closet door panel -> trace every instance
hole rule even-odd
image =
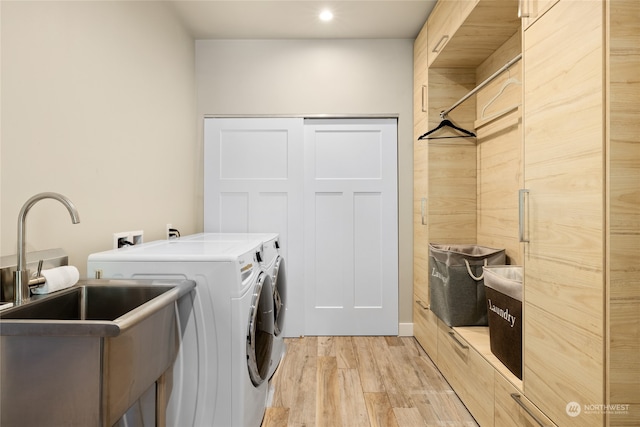
[[[429,240],[428,229],[428,145],[426,141],[418,141],[419,137],[429,130],[428,115],[428,82],[427,27],[425,23],[414,43],[414,133],[413,166],[414,179],[413,198],[414,207],[413,224],[413,282],[415,295],[424,305],[429,305],[428,278],[428,244]],[[416,316],[414,310],[414,324],[420,322],[423,318]]]
[[[429,130],[428,99],[429,72],[428,67],[427,27],[426,22],[414,43],[414,149],[413,154],[414,178],[413,255],[413,283],[414,289],[413,322],[414,335],[420,344],[434,361],[437,356],[437,322],[435,316],[429,308],[429,234],[428,195],[429,165],[428,150],[429,146],[427,141],[418,141],[418,138]]]
[[[583,405],[604,403],[604,244],[604,159],[603,58],[602,41],[603,3],[560,1],[524,33],[524,88],[525,186],[528,190],[526,224],[529,241],[525,248],[524,393],[557,424],[578,427],[602,425],[604,417],[601,413],[570,414],[565,407],[572,402]]]
[[[303,232],[303,118],[205,118],[204,123],[203,171],[204,179],[204,232],[279,232],[283,256],[287,261],[287,275],[290,283],[304,283]],[[287,313],[288,325],[286,331],[289,337],[304,335],[304,290],[300,285],[289,288]]]
[[[397,140],[397,119],[304,119],[304,187],[305,329],[307,335],[397,335],[398,331]]]

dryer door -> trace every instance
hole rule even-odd
[[[274,326],[273,298],[272,279],[266,273],[261,273],[255,285],[250,310],[249,323],[247,337],[247,354],[248,370],[252,381],[255,386],[259,385],[267,378],[270,362],[273,342]]]
[[[286,277],[284,259],[280,256],[278,256],[274,267],[273,276],[274,308],[274,332],[275,336],[280,336],[284,329],[284,322],[286,307]]]

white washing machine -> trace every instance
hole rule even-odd
[[[281,253],[280,248],[279,233],[208,233],[206,232],[182,237],[179,239],[190,241],[239,241],[256,239],[263,242],[262,250],[260,254],[260,262],[264,270],[271,276],[272,280],[274,303],[274,339],[272,355],[269,372],[269,379],[273,376],[283,357],[286,350],[284,339],[285,322],[287,302],[287,283],[284,259]]]
[[[87,273],[92,277],[99,271],[103,278],[189,278],[197,283],[190,299],[178,309],[182,341],[174,369],[167,407],[167,425],[178,427],[196,426],[235,427],[259,427],[265,412],[268,389],[268,378],[273,343],[274,321],[272,279],[261,267],[258,260],[263,242],[256,240],[218,241],[177,240],[159,241],[89,255]]]

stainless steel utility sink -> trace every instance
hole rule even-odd
[[[31,303],[16,307],[0,313],[0,319],[77,320],[103,320],[112,321],[118,318],[170,290],[172,286],[112,285],[104,285],[94,284],[77,285],[69,289],[40,298],[36,295]]]
[[[23,425],[112,426],[142,394],[160,378],[171,368],[177,354],[179,343],[179,330],[176,305],[194,289],[195,283],[191,281],[167,281],[99,280],[83,280],[71,288],[48,295],[36,296],[26,304],[0,311],[0,426]]]

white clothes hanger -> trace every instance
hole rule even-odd
[[[509,77],[503,84],[499,90],[496,95],[489,100],[485,105],[482,110],[480,118],[485,120],[485,113],[488,107],[498,99],[509,85],[514,84],[518,85],[522,85],[521,81],[514,77]],[[513,107],[509,107],[509,108],[503,111],[496,113],[491,117],[497,117],[513,109]]]

